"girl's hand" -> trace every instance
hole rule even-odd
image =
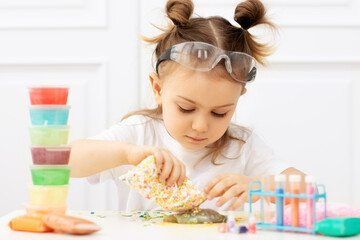
[[[211,180],[210,179],[209,183],[205,186],[204,191],[207,195],[208,200],[212,200],[212,199],[217,197],[221,197],[216,204],[217,207],[220,207],[233,198],[238,197],[235,201],[229,208],[229,210],[235,210],[243,204],[248,201],[248,194],[251,181],[258,180],[261,178],[257,176],[245,176],[237,174],[229,173],[225,173],[227,174],[222,174],[218,175]],[[252,197],[252,202],[258,201],[259,196]]]
[[[159,181],[162,182],[166,181],[166,185],[170,186],[176,182],[178,186],[182,184],[186,176],[186,169],[184,164],[175,157],[167,150],[155,147],[149,146],[138,146],[133,144],[129,144],[127,155],[128,162],[133,165],[137,165],[148,156],[152,155],[154,156],[157,168],[160,170]]]

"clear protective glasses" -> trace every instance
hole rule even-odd
[[[161,54],[156,64],[156,71],[158,74],[158,68],[160,63],[166,60],[171,60],[176,62],[187,68],[198,71],[206,72],[211,70],[224,58],[224,64],[226,69],[233,79],[241,83],[246,83],[255,79],[257,69],[256,66],[256,60],[251,56],[242,52],[227,51],[203,42],[182,42],[184,43],[177,44],[171,47]]]

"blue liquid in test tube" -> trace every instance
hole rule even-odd
[[[277,196],[276,199],[276,224],[279,225],[284,225],[284,198],[280,196]],[[286,180],[286,175],[281,174],[275,176],[275,192],[278,194],[283,194],[284,192]]]

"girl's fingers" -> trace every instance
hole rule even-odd
[[[184,164],[171,154],[171,152],[165,150],[164,153],[168,158],[167,159],[171,160],[173,165],[172,164],[172,169],[167,180],[167,185],[170,186],[174,184],[174,183],[178,183],[181,178],[185,178],[185,168]],[[183,180],[182,180],[180,184],[178,185],[182,184]]]
[[[173,160],[172,159],[173,163],[172,168],[168,178],[166,181],[167,181],[167,186],[171,186],[173,184],[177,181],[178,181],[179,178],[181,173],[181,166],[180,168],[179,163]]]
[[[229,210],[233,211],[240,207],[242,205],[247,201],[248,197],[248,194],[249,193],[245,192],[240,195],[242,196],[239,196],[237,200],[230,206]]]
[[[181,165],[181,173],[179,178],[177,182],[178,186],[182,185],[183,181],[184,182],[186,175],[186,169],[184,165],[182,163]]]
[[[233,185],[233,186],[229,188],[217,202],[216,205],[218,207],[220,207],[227,202],[235,197],[237,197],[244,192],[244,189],[239,185]]]
[[[179,185],[182,184],[186,176],[186,170],[184,165],[178,160],[169,152],[163,149],[153,148],[149,148],[145,154],[152,155],[154,155],[156,165],[157,169],[159,169],[160,170],[159,181],[162,182],[166,181],[168,186],[169,186],[177,182]]]
[[[209,193],[218,182],[221,181],[224,175],[225,174],[221,174],[219,175],[218,175],[210,180],[207,184],[204,189],[204,191],[206,194],[210,194]]]
[[[230,178],[225,178],[221,180],[208,192],[208,199],[210,200],[216,197],[223,195],[224,193],[225,192],[234,185],[237,183]]]
[[[164,182],[169,176],[171,172],[173,167],[173,163],[171,159],[169,159],[169,157],[165,155],[164,157],[163,155],[164,159],[163,164],[159,178],[160,183],[161,182]]]
[[[155,150],[151,152],[154,155],[156,166],[158,170],[162,170],[162,169],[164,162],[164,158],[162,154],[161,155],[161,151]]]

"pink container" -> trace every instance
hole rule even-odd
[[[29,87],[29,92],[31,105],[67,105],[68,93],[69,88],[67,87]]]
[[[69,145],[66,145],[62,146],[32,146],[31,149],[33,164],[38,165],[64,165],[68,164],[71,150],[71,146]]]

